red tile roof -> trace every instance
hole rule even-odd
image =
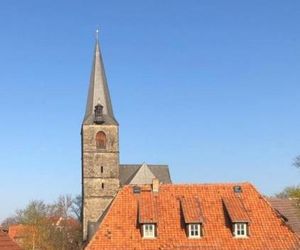
[[[200,203],[200,201],[199,197],[184,197],[180,198],[182,212],[185,223],[202,223],[203,221],[203,215]]]
[[[35,226],[33,225],[17,224],[15,225],[10,225],[8,230],[8,234],[11,239],[18,240],[24,238],[28,235],[28,231],[30,234],[37,230]],[[61,227],[66,227],[74,229],[76,229],[80,228],[80,224],[78,220],[68,217],[70,218],[65,219],[61,217],[57,216],[58,217],[50,217],[48,221],[52,223],[52,226]]]
[[[3,250],[21,250],[21,249],[8,235],[8,234],[0,230],[0,249]]]
[[[18,224],[16,225],[10,225],[9,228],[8,233],[9,237],[16,240],[16,239],[24,237],[24,235],[28,229],[29,226],[27,225]]]
[[[139,223],[155,223],[158,221],[157,214],[157,195],[156,197],[150,190],[145,192],[145,191],[138,195],[138,215]]]
[[[192,185],[182,185],[162,184],[159,189],[159,192],[155,195],[157,216],[157,237],[154,239],[143,239],[138,221],[138,207],[139,201],[145,192],[149,192],[151,186],[142,186],[141,190],[141,194],[134,194],[131,186],[126,186],[121,189],[117,195],[94,236],[85,249],[91,250],[100,249],[228,249],[232,250],[237,249],[276,250],[289,249],[300,249],[300,240],[297,235],[288,228],[282,219],[262,196],[257,191],[251,184],[245,183],[239,184],[243,192],[239,194],[239,198],[243,205],[251,222],[249,225],[249,237],[240,239],[234,238],[231,229],[230,220],[224,208],[223,200],[232,200],[235,202],[236,195],[233,191],[234,184],[214,184]],[[191,239],[187,237],[180,202],[182,197],[188,200],[198,196],[201,203],[201,209],[204,218],[203,227],[203,236],[199,239]]]
[[[227,212],[230,218],[231,222],[235,223],[238,222],[250,222],[250,221],[249,217],[245,208],[242,200],[241,197],[237,196],[234,196],[230,197],[223,197],[222,199],[225,206]]]

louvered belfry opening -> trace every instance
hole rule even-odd
[[[96,124],[100,124],[104,123],[103,110],[103,106],[99,103],[95,106],[94,113],[94,121]]]

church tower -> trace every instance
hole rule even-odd
[[[89,225],[98,220],[117,192],[119,188],[119,146],[118,123],[114,117],[111,101],[104,68],[98,37],[97,37],[95,46],[94,55],[87,102],[86,111],[82,125],[81,133],[82,157],[82,191],[83,207],[82,211],[83,233],[83,241],[87,240],[89,231]]]

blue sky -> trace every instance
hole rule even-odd
[[[200,0],[178,1],[132,1],[1,1],[0,14],[0,69],[0,85],[1,141],[0,146],[1,196],[0,220],[12,214],[18,208],[24,207],[30,200],[37,199],[52,201],[60,194],[77,194],[81,192],[80,127],[84,113],[93,52],[95,28],[100,25],[100,39],[115,115],[120,124],[120,153],[122,163],[160,163],[169,164],[174,182],[191,183],[251,181],[262,192],[269,195],[281,191],[285,186],[299,184],[300,171],[291,166],[292,159],[300,152],[300,25],[300,1],[204,1]]]

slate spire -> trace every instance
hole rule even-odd
[[[85,115],[83,122],[85,124],[90,124],[94,122],[94,112],[96,104],[101,104],[103,107],[103,111],[104,123],[109,124],[118,124],[114,117],[110,96],[106,78],[104,66],[100,48],[99,40],[98,35],[98,29],[96,32],[96,39],[94,53],[94,57],[92,67],[88,96]]]

